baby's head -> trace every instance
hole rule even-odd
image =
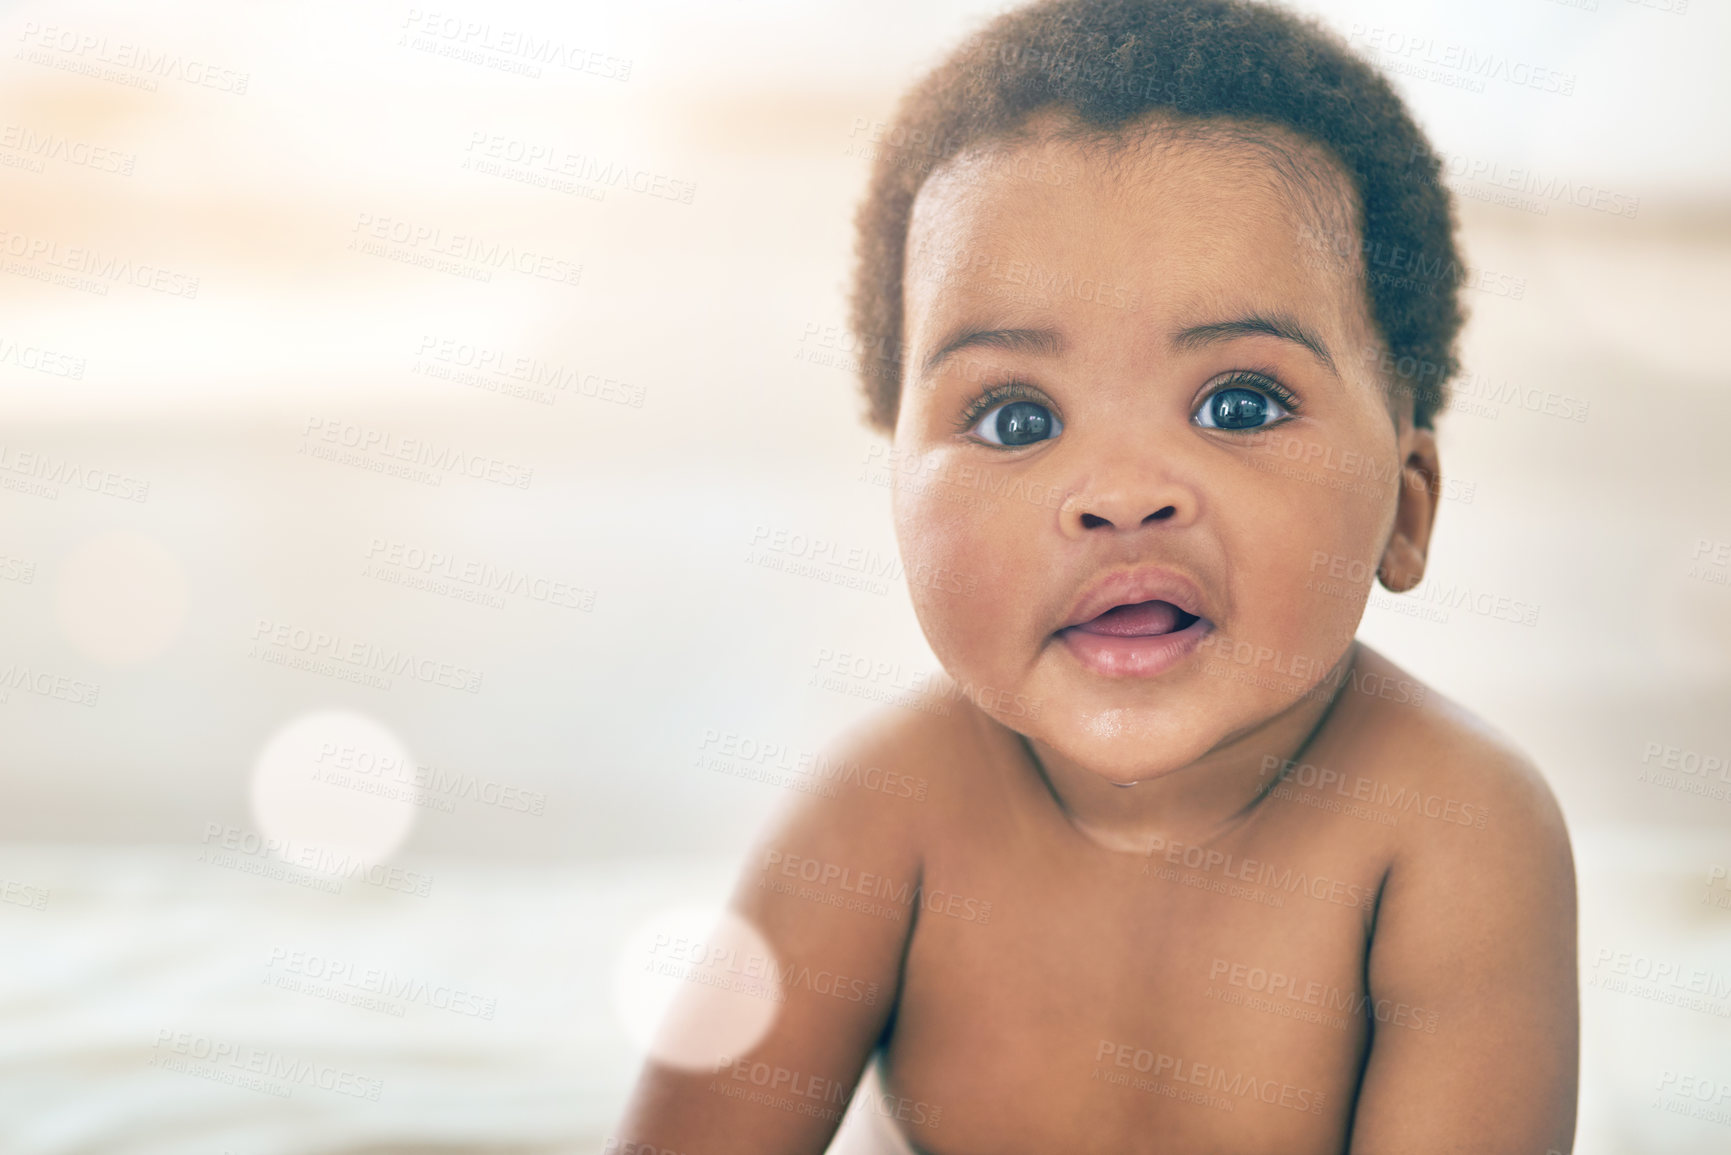
[[[1433,419],[1443,404],[1461,318],[1451,207],[1434,154],[1388,84],[1325,31],[1270,7],[1219,0],[1054,0],[1000,16],[908,94],[878,160],[863,210],[852,321],[863,346],[883,351],[863,375],[873,423],[894,436],[896,529],[909,573],[968,578],[911,582],[917,614],[938,659],[999,720],[1115,780],[1130,781],[1186,764],[1313,696],[1346,657],[1374,576],[1402,591],[1421,577],[1438,488]]]

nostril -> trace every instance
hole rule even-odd
[[[1115,524],[1108,518],[1086,512],[1080,514],[1080,523],[1083,529],[1091,529],[1103,527],[1111,527]],[[1176,515],[1176,507],[1169,505],[1150,514],[1143,518],[1141,524],[1145,524],[1167,520]]]

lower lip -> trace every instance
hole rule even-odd
[[[1101,676],[1121,678],[1151,678],[1173,668],[1194,652],[1213,627],[1207,619],[1199,618],[1184,629],[1161,635],[1129,637],[1116,637],[1087,633],[1071,628],[1059,631],[1057,635],[1083,667]]]

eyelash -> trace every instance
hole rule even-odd
[[[975,398],[963,412],[956,423],[957,432],[967,432],[973,429],[988,412],[1007,401],[1025,400],[1042,405],[1056,413],[1056,407],[1042,392],[1019,380],[1011,381],[988,388]]]
[[[1008,401],[1024,400],[1040,404],[1056,412],[1056,406],[1040,391],[1018,379],[987,388],[969,404],[956,422],[956,431],[965,433],[973,429],[988,412]],[[1264,394],[1277,402],[1292,415],[1297,415],[1302,403],[1297,396],[1274,378],[1271,372],[1264,370],[1234,370],[1208,390],[1204,398],[1229,388],[1247,388]],[[1256,427],[1263,430],[1269,426]]]
[[[1292,415],[1298,415],[1302,403],[1298,397],[1274,378],[1272,372],[1265,370],[1234,370],[1223,379],[1214,384],[1202,395],[1204,399],[1227,389],[1242,388],[1262,393],[1277,402]],[[1256,429],[1267,429],[1271,426],[1261,426]],[[1255,429],[1242,431],[1251,433]]]

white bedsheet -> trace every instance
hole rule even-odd
[[[0,852],[0,877],[17,883],[0,917],[0,1149],[10,1155],[271,1155],[413,1151],[531,1153],[599,1150],[640,1061],[611,1005],[613,963],[631,930],[656,909],[721,899],[732,867],[724,863],[611,863],[601,868],[416,861],[403,864],[432,877],[428,895],[418,896],[350,879],[334,894],[201,861],[203,848],[7,848]],[[375,967],[402,995],[359,1006],[379,984],[363,977]],[[237,1084],[262,1067],[276,1093]],[[42,910],[19,903],[47,890]]]
[[[528,1155],[600,1151],[641,1060],[615,1009],[614,969],[631,934],[656,912],[723,901],[736,864],[715,860],[516,866],[473,860],[409,859],[400,865],[432,879],[425,897],[351,879],[335,894],[213,863],[204,847],[12,847],[0,849],[0,1150],[7,1155],[370,1155],[416,1152]],[[1681,1078],[1731,1083],[1731,910],[1700,901],[1712,864],[1731,862],[1731,840],[1622,826],[1575,831],[1581,885],[1584,1044],[1580,1155],[1707,1155],[1731,1150],[1731,1127],[1699,1116],[1677,1093]],[[1606,984],[1620,964],[1597,962],[1604,950],[1681,969],[1679,982]],[[358,1006],[367,994],[355,977],[376,967],[399,994]],[[347,966],[346,978],[291,990],[324,965]],[[1708,1009],[1677,1004],[1699,971]],[[264,1090],[237,1085],[252,1065],[275,1087]],[[216,1061],[189,1052],[227,1045]]]

